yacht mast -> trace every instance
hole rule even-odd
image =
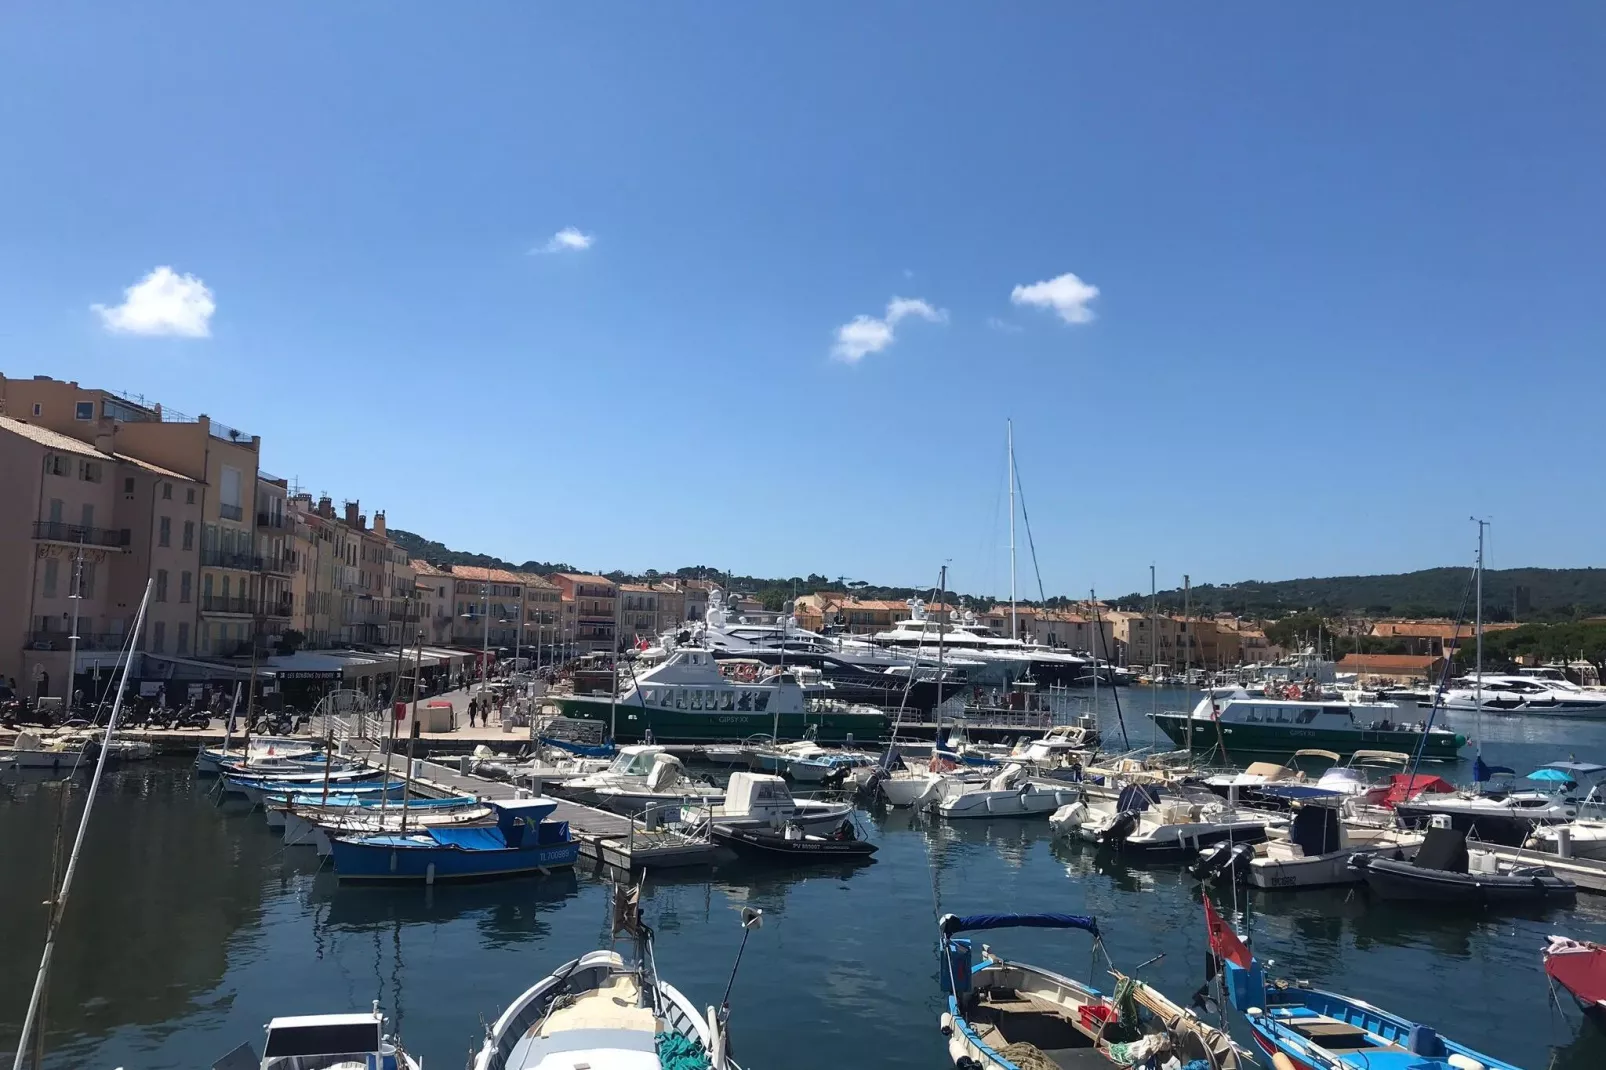
[[[941,743],[941,731],[944,671],[944,648],[946,611],[945,594],[947,565],[940,566],[938,597],[938,639],[935,722],[933,751]],[[911,680],[915,670],[911,663]]]
[[[1192,707],[1187,705],[1191,698],[1191,636],[1185,635],[1183,640],[1185,644],[1185,662],[1184,681],[1185,693],[1184,708],[1187,712],[1186,729],[1186,749],[1191,756],[1193,745],[1193,724]],[[1187,628],[1190,616],[1191,576],[1184,574],[1184,607],[1183,630]]]
[[[1485,532],[1488,522],[1474,517],[1473,519],[1478,525],[1478,541],[1475,606],[1476,664],[1475,689],[1475,707],[1477,711],[1478,754],[1481,758],[1481,737],[1482,693],[1481,680],[1483,665],[1482,589],[1484,565],[1484,544]]]
[[[149,579],[128,639],[128,656],[123,665],[123,674],[114,701],[86,798],[78,829],[59,890],[52,888],[53,898],[48,902],[49,913],[44,950],[17,1045],[13,1070],[22,1070],[28,1047],[28,1041],[37,1019],[62,917],[76,870],[101,780],[110,752],[132,665],[132,652],[136,649],[155,579]]]
[[[1012,429],[1012,420],[1006,420],[1010,511],[1010,576],[1011,640],[1018,640],[1018,618],[1016,600],[1016,556],[1015,533],[1015,480]]]

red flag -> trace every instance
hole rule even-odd
[[[1246,969],[1250,968],[1252,957],[1250,951],[1217,912],[1209,898],[1205,896],[1204,901],[1210,950],[1218,957]]]

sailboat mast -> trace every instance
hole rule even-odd
[[[946,564],[940,567],[938,595],[938,631],[937,676],[934,741],[934,752],[941,739],[942,704],[943,700],[945,623],[946,613],[945,593],[946,581]],[[911,665],[911,679],[915,666]]]
[[[155,580],[150,578],[136,616],[129,640],[129,657],[124,661],[123,672],[89,788],[79,826],[59,890],[53,890],[44,950],[17,1046],[12,1070],[21,1070],[28,1050],[28,1041],[40,1008],[61,920],[78,863],[107,759],[112,749],[112,741],[125,694],[132,662],[132,651],[136,648]]]
[[[1184,707],[1187,711],[1186,730],[1186,748],[1191,755],[1193,747],[1193,723],[1192,708],[1186,705],[1191,699],[1191,685],[1189,679],[1191,672],[1191,639],[1185,635],[1185,662],[1184,685],[1188,692],[1188,696],[1184,702]],[[1187,629],[1190,613],[1191,576],[1185,573],[1184,580],[1184,610],[1183,629]]]
[[[1478,544],[1475,598],[1476,671],[1475,682],[1475,706],[1477,711],[1478,753],[1481,758],[1481,740],[1482,692],[1481,681],[1483,665],[1483,631],[1482,618],[1485,529],[1488,521],[1473,518],[1478,525]]]
[[[1006,422],[1010,511],[1010,596],[1011,618],[1011,640],[1018,640],[1018,621],[1016,587],[1015,503],[1015,480],[1012,426],[1012,419]]]

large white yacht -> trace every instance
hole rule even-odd
[[[1606,693],[1588,690],[1561,677],[1557,679],[1526,674],[1509,675],[1484,673],[1480,676],[1475,674],[1452,681],[1443,698],[1444,709],[1475,713],[1479,707],[1480,691],[1483,712],[1499,714],[1530,714],[1570,717],[1606,717]]]
[[[944,659],[955,656],[978,661],[982,665],[967,672],[973,682],[999,683],[1029,675],[1043,683],[1072,683],[1091,671],[1092,659],[1061,650],[1000,635],[978,621],[974,613],[966,611],[958,622],[947,623],[928,618],[922,599],[909,599],[910,617],[873,636],[874,642],[881,646],[935,657],[941,647]]]

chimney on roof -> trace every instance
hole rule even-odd
[[[349,501],[345,503],[345,521],[348,526],[355,528],[360,526],[360,501]]]
[[[99,452],[109,455],[115,453],[115,425],[112,420],[102,417],[97,422],[95,430],[94,448]]]
[[[385,513],[382,511],[376,511],[373,518],[373,531],[377,536],[384,537],[386,534],[386,528]]]
[[[320,516],[326,519],[333,519],[332,501],[329,496],[325,495],[318,500],[317,512]]]

